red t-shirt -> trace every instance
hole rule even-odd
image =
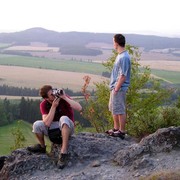
[[[56,109],[53,121],[59,121],[60,117],[66,115],[64,116],[68,116],[74,123],[74,114],[73,110],[70,105],[70,104],[65,101],[66,100],[60,99],[59,105],[56,108]],[[40,104],[40,110],[42,115],[47,114],[48,114],[52,105],[52,104],[47,101],[48,100],[43,100]]]

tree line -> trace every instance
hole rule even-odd
[[[4,84],[5,85],[0,85],[0,95],[4,95],[19,96],[28,96],[26,97],[30,96],[37,97],[39,96],[39,90],[34,88],[18,87],[9,86]],[[67,88],[65,89],[64,89],[67,94],[71,96],[82,96],[82,92],[73,92],[71,89]]]
[[[38,119],[41,119],[41,115],[40,113],[39,106],[40,100],[25,99],[23,96],[19,102],[15,101],[11,101],[6,98],[5,99],[0,101],[0,126],[6,125],[11,123],[16,120],[21,119],[31,123]]]
[[[27,98],[22,97],[20,100],[8,100],[6,97],[4,100],[0,100],[0,126],[4,126],[5,125],[10,124],[14,121],[19,120],[23,120],[28,122],[32,124],[33,123],[37,120],[40,119],[38,120],[42,119],[42,115],[41,115],[39,106],[41,101],[42,100],[35,100]],[[81,125],[85,127],[90,126],[90,123],[85,119],[81,116],[79,112],[74,111],[74,116],[76,121],[78,121]]]

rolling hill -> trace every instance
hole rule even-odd
[[[87,44],[92,43],[101,43],[112,44],[112,39],[114,34],[106,33],[99,33],[77,32],[58,32],[45,29],[41,28],[32,28],[23,31],[11,33],[0,33],[0,43],[7,43],[15,45],[28,45],[32,42],[39,42],[48,44],[48,46],[58,47],[62,48],[63,47],[85,47]],[[126,34],[125,34],[127,41],[127,43],[135,46],[142,47],[147,51],[154,49],[180,48],[180,38],[175,38],[163,37],[151,35]]]

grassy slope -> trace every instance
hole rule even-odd
[[[174,71],[159,70],[152,69],[151,71],[152,73],[153,74],[166,80],[169,81],[174,84],[180,84],[180,72]]]
[[[14,140],[13,136],[11,132],[13,127],[17,127],[17,122],[12,123],[12,124],[0,127],[0,155],[7,155],[11,153],[10,147],[11,148],[14,144]],[[26,122],[22,121],[21,125],[20,123],[20,128],[27,141],[26,141],[24,145],[27,146],[31,145],[35,143],[37,143],[36,139],[33,133],[32,132],[32,125]]]

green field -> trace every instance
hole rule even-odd
[[[12,129],[13,127],[17,127],[17,122],[12,123],[12,124],[0,127],[0,156],[3,155],[9,155],[11,152],[10,148],[14,145],[14,138],[12,134]],[[22,123],[20,123],[20,128],[27,141],[24,143],[25,147],[37,143],[36,139],[33,133],[32,132],[32,125],[26,122],[22,121]],[[48,143],[49,145],[49,142]]]
[[[180,72],[174,71],[159,70],[157,70],[151,69],[152,74],[153,74],[161,78],[171,82],[173,84],[180,84]]]
[[[29,67],[45,69],[59,70],[63,71],[78,72],[90,73],[91,74],[101,75],[103,71],[106,71],[105,67],[100,63],[96,63],[80,61],[68,60],[59,60],[44,58],[31,57],[8,55],[1,55],[0,53],[0,65],[7,65],[16,66]]]

